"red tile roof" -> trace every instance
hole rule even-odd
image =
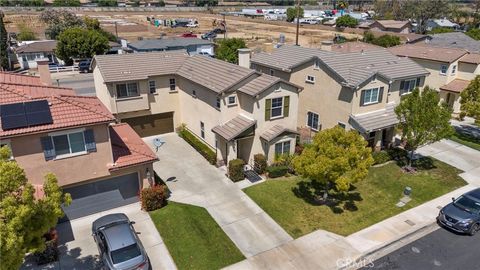
[[[110,168],[110,170],[114,170],[130,166],[153,162],[158,160],[157,156],[153,152],[150,148],[127,123],[116,124],[117,125],[110,126],[110,134],[112,145],[114,164]]]
[[[451,92],[460,93],[469,85],[470,81],[467,80],[455,79],[449,83],[445,85],[440,87],[440,90],[448,91]]]
[[[0,105],[37,100],[48,100],[53,121],[54,123],[50,124],[7,130],[2,130],[0,125],[0,137],[7,137],[68,128],[90,125],[100,123],[114,122],[115,119],[105,106],[95,97],[91,97],[77,96],[72,89],[41,85],[34,77],[12,74],[0,73]]]

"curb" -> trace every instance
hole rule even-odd
[[[353,262],[348,265],[339,268],[337,269],[342,270],[357,269],[356,265],[361,265],[361,262],[365,260],[369,257],[380,251],[388,248],[392,246],[400,241],[404,240],[414,235],[432,228],[433,227],[437,224],[435,220],[419,228],[405,234],[401,236],[390,241],[386,242],[375,248],[363,254]]]

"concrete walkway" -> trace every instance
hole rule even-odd
[[[204,207],[247,258],[279,246],[293,239],[268,215],[236,185],[219,170],[210,164],[195,150],[174,133],[157,136],[166,142],[157,152],[160,162],[154,163],[154,171],[165,181],[172,192],[170,200]],[[152,144],[153,137],[143,139],[155,150]]]

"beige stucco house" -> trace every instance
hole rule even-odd
[[[297,121],[296,113],[298,109],[298,95],[300,87],[276,77],[263,74],[247,68],[200,55],[190,56],[180,51],[129,54],[125,55],[108,55],[96,56],[92,64],[97,96],[119,121],[128,123],[143,137],[172,132],[182,124],[202,141],[216,152],[218,164],[225,164],[230,160],[239,158],[252,165],[254,155],[260,153],[265,154],[271,163],[274,159],[275,153],[293,153],[295,145]]]
[[[399,33],[407,34],[412,32],[412,25],[410,21],[406,21],[386,20],[375,20],[374,22],[368,25],[368,29],[372,30],[373,31],[383,31]]]
[[[454,115],[460,113],[460,94],[477,75],[480,75],[480,54],[474,53],[470,53],[464,49],[429,46],[426,44],[416,44],[414,45],[403,45],[390,48],[389,51],[399,56],[407,57],[413,60],[429,71],[430,75],[427,77],[425,85],[435,88],[439,91],[441,100],[447,103],[453,110]]]
[[[383,49],[354,52],[337,52],[291,46],[285,46],[275,50],[271,53],[260,53],[253,56],[251,63],[252,68],[260,72],[270,74],[304,87],[299,96],[298,117],[298,126],[303,139],[307,139],[320,130],[338,125],[347,129],[357,129],[368,141],[370,146],[378,148],[386,146],[392,141],[394,134],[394,127],[398,121],[393,109],[399,103],[402,96],[407,94],[417,87],[423,87],[428,71],[410,59],[397,57]]]
[[[142,187],[153,180],[153,170],[152,163],[157,160],[156,156],[134,131],[127,124],[115,124],[115,118],[96,97],[77,96],[72,89],[55,87],[46,85],[37,77],[0,72],[0,108],[1,114],[0,145],[9,147],[12,152],[12,157],[25,171],[27,177],[36,189],[38,196],[42,196],[44,177],[47,173],[55,173],[59,184],[64,190],[72,195],[73,200],[72,205],[64,209],[69,220],[139,200],[138,194]]]

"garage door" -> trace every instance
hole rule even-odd
[[[145,116],[130,118],[120,120],[127,123],[142,137],[152,136],[155,135],[172,132],[174,131],[173,112],[165,113]]]
[[[77,186],[64,189],[64,192],[70,193],[72,197],[72,202],[68,207],[64,207],[65,216],[62,221],[71,220],[103,211],[129,204],[133,203],[138,201],[139,182],[137,173],[133,173],[108,179]]]

